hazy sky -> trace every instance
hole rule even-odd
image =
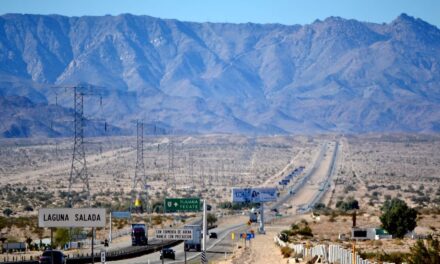
[[[129,13],[140,15],[148,15],[163,18],[173,18],[186,21],[209,22],[225,22],[242,23],[246,22],[265,23],[300,24],[312,23],[316,19],[323,19],[329,16],[340,16],[344,18],[352,18],[362,21],[379,22],[389,22],[402,13],[406,13],[412,16],[420,18],[440,28],[440,0],[164,0],[71,0],[67,1],[59,0],[0,0],[0,14],[11,13],[54,14],[59,14],[71,16],[92,15],[97,15]]]

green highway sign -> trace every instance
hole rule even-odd
[[[200,198],[165,198],[165,212],[181,212],[179,211],[195,212],[200,211]]]

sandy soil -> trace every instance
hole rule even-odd
[[[277,228],[272,228],[268,227],[266,235],[256,235],[255,239],[252,239],[251,243],[247,243],[246,248],[244,248],[244,245],[241,241],[233,252],[235,253],[226,260],[223,260],[215,263],[222,264],[248,264],[287,263],[287,260],[282,257],[280,250],[273,241],[273,236],[281,230]]]

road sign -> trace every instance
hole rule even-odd
[[[171,212],[188,211],[195,212],[200,211],[200,198],[165,198],[165,212]]]
[[[105,250],[102,250],[101,253],[101,263],[104,264],[105,264],[106,258],[106,254]]]
[[[112,218],[119,219],[126,219],[131,218],[131,212],[127,211],[116,211],[111,213],[112,217]]]
[[[276,201],[277,197],[277,188],[232,188],[232,202],[253,202],[258,203],[265,202]]]
[[[40,208],[38,216],[38,226],[41,227],[105,227],[106,221],[106,212],[105,208]]]
[[[193,238],[193,230],[191,229],[156,229],[155,232],[155,237],[156,239],[167,240],[192,240]]]

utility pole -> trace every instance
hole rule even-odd
[[[70,175],[69,180],[68,195],[68,199],[67,206],[71,208],[73,207],[72,187],[75,182],[80,181],[84,184],[88,203],[90,203],[90,191],[89,180],[86,161],[84,143],[84,97],[85,93],[80,89],[83,87],[73,86],[74,94],[74,142],[72,160]]]
[[[143,143],[144,125],[142,122],[136,121],[136,132],[137,130],[136,137],[136,160],[135,173],[133,178],[133,182],[131,194],[130,212],[132,212],[132,208],[134,201],[135,197],[136,189],[139,184],[141,185],[141,193],[144,192],[146,196],[145,202],[147,202],[148,197],[147,184],[147,178],[145,172]],[[142,209],[143,204],[141,204]]]

